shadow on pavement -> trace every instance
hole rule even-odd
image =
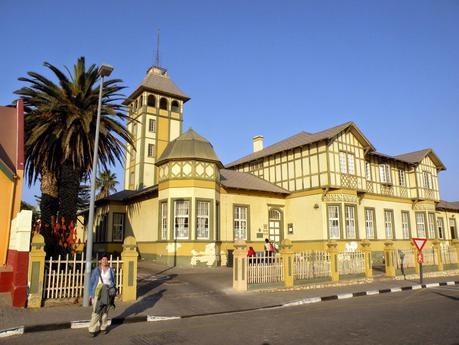
[[[459,297],[453,296],[448,295],[443,293],[437,292],[435,291],[434,293],[441,296],[457,301],[459,301]]]

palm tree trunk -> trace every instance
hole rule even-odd
[[[56,244],[54,240],[53,231],[54,222],[59,208],[58,195],[58,181],[54,173],[44,168],[41,172],[41,183],[40,187],[41,191],[40,207],[41,217],[41,233],[44,237],[45,241],[45,251],[48,256],[53,256],[55,252],[55,248]]]
[[[81,169],[73,166],[72,162],[65,162],[61,167],[61,171],[59,185],[59,216],[61,221],[63,216],[66,225],[69,225],[72,221],[75,225],[77,211],[78,197],[79,190],[80,186],[81,174]]]

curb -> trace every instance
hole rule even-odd
[[[338,300],[348,299],[358,297],[399,292],[437,287],[459,285],[459,281],[450,281],[446,282],[441,282],[398,287],[375,290],[364,291],[349,293],[338,294],[320,297],[311,297],[295,301],[282,304],[271,305],[260,307],[207,313],[193,314],[178,316],[156,316],[152,315],[128,317],[129,318],[114,318],[109,321],[109,325],[115,325],[144,322],[155,322],[202,317],[216,315],[224,315],[249,312],[254,311],[284,308],[308,304]],[[2,338],[30,333],[68,329],[75,329],[88,328],[90,320],[77,320],[75,321],[51,324],[40,324],[28,326],[23,326],[0,330],[0,338]]]

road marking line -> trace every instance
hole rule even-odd
[[[90,320],[78,320],[76,321],[71,321],[71,328],[73,329],[88,328],[90,323]]]
[[[371,291],[367,291],[366,293],[369,297],[371,295],[375,295],[379,294],[379,290],[369,290]]]
[[[427,287],[425,288],[436,287],[440,286],[439,283],[431,283],[424,285]]]
[[[152,322],[163,321],[170,320],[179,319],[182,317],[178,316],[169,316],[171,317],[165,316],[161,316],[147,315],[147,322]]]
[[[3,330],[0,331],[0,338],[13,336],[14,335],[22,335],[24,332],[24,327],[20,327],[16,328],[12,328]]]
[[[346,293],[344,294],[338,294],[337,296],[339,300],[344,299],[352,298],[353,296],[353,294],[351,293]]]

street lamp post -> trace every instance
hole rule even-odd
[[[87,235],[86,239],[86,253],[85,268],[84,285],[83,306],[85,307],[89,306],[89,298],[90,280],[92,260],[93,234],[93,229],[95,205],[95,188],[97,171],[99,136],[99,132],[101,112],[102,100],[104,77],[108,77],[114,69],[111,65],[103,64],[99,69],[99,74],[101,78],[98,103],[94,149],[93,158],[93,164],[91,180],[90,198],[89,217],[86,231]]]

